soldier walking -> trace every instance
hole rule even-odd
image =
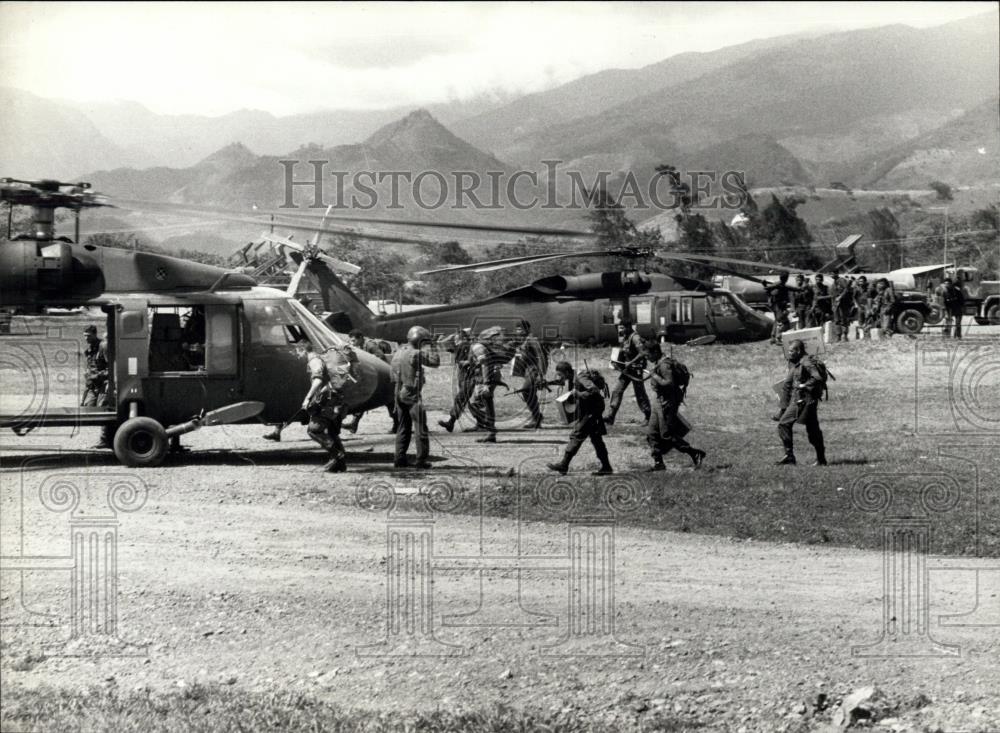
[[[455,334],[448,337],[442,342],[446,350],[452,352],[455,370],[454,374],[456,387],[452,407],[447,420],[439,420],[438,424],[450,433],[463,412],[468,405],[475,386],[474,376],[474,366],[471,360],[470,352],[472,343],[470,328],[459,329]]]
[[[416,440],[416,467],[422,469],[430,468],[429,458],[429,434],[424,406],[422,400],[425,367],[437,368],[440,364],[440,358],[429,331],[421,326],[413,326],[408,330],[406,343],[396,353],[390,366],[395,389],[395,409],[398,420],[398,428],[396,434],[394,468],[407,468],[407,452],[414,433]]]
[[[961,287],[955,284],[950,276],[946,276],[935,292],[937,301],[944,314],[944,324],[942,332],[942,338],[950,338],[953,334],[956,339],[962,339],[962,320],[964,313],[965,298]],[[951,330],[954,323],[954,331]]]
[[[306,412],[309,418],[307,434],[330,454],[330,458],[324,466],[324,470],[335,473],[346,471],[346,452],[340,438],[340,433],[343,416],[344,403],[342,375],[332,375],[325,361],[316,352],[310,340],[304,339],[297,343],[296,348],[298,354],[305,357],[310,381],[310,388],[302,402],[301,409]]]
[[[613,426],[624,395],[630,384],[634,390],[637,404],[644,415],[645,420],[643,424],[647,426],[650,416],[650,405],[643,381],[643,370],[647,363],[649,354],[644,341],[627,320],[618,325],[618,333],[620,348],[618,360],[622,363],[615,386],[611,394],[608,412],[603,416],[603,422]]]
[[[538,390],[548,388],[545,378],[548,368],[548,355],[539,340],[531,332],[531,324],[526,320],[522,320],[514,332],[519,341],[516,351],[512,375],[523,377],[523,386],[519,392],[530,412],[530,418],[522,427],[528,429],[540,428],[543,418],[539,403]]]
[[[613,471],[603,437],[607,432],[602,414],[604,410],[604,397],[607,393],[607,385],[602,375],[595,370],[584,370],[572,378],[573,368],[566,362],[561,362],[556,365],[556,372],[564,379],[572,380],[571,386],[576,402],[576,419],[562,458],[558,463],[547,464],[548,469],[564,475],[568,472],[570,463],[584,442],[589,437],[601,466],[591,474],[599,476],[611,475]]]
[[[686,395],[690,374],[685,365],[665,354],[656,363],[650,372],[650,379],[656,398],[653,403],[652,414],[647,431],[647,441],[650,447],[654,463],[649,470],[653,472],[664,471],[663,455],[675,448],[691,458],[695,468],[701,465],[706,453],[689,445],[684,438],[689,429],[680,418],[679,409]]]
[[[470,406],[477,418],[477,426],[486,432],[486,436],[476,439],[480,443],[496,443],[496,419],[494,397],[494,391],[502,382],[501,367],[504,361],[503,329],[497,325],[486,329],[480,333],[479,338],[471,345],[470,356],[474,371],[474,386]]]
[[[873,307],[875,320],[879,323],[884,337],[891,337],[894,332],[893,327],[896,303],[896,296],[890,282],[882,277],[876,284],[876,293]]]
[[[816,451],[816,462],[812,465],[827,466],[823,433],[818,422],[818,404],[826,384],[826,370],[812,357],[807,354],[804,342],[796,340],[789,345],[788,370],[783,386],[779,411],[774,417],[778,424],[778,433],[784,447],[785,455],[776,465],[797,464],[793,448],[793,425],[804,424],[809,442]]]
[[[85,328],[84,333],[87,343],[87,347],[84,353],[86,364],[85,390],[81,400],[81,407],[93,407],[98,406],[105,407],[109,405],[109,364],[107,353],[106,342],[98,336],[97,328],[92,324]],[[94,449],[112,449],[111,427],[106,425],[102,427],[99,442],[91,447]]]
[[[855,310],[858,326],[864,339],[870,339],[871,317],[871,295],[868,282],[866,277],[862,275],[858,279],[854,289]]]

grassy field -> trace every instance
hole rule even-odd
[[[651,462],[635,401],[629,393],[608,440],[615,469],[631,478],[620,490],[633,493],[631,510],[620,521],[651,528],[724,535],[742,539],[880,547],[876,516],[859,508],[860,491],[875,478],[892,490],[891,514],[926,514],[920,497],[942,472],[951,476],[960,496],[934,523],[934,551],[951,555],[1000,555],[1000,498],[990,480],[1000,473],[996,444],[1000,431],[1000,358],[995,337],[969,339],[954,345],[928,333],[917,340],[898,339],[829,345],[824,358],[835,377],[819,410],[830,466],[810,467],[814,455],[800,426],[794,429],[799,466],[773,466],[783,453],[772,417],[778,401],[770,386],[784,375],[781,350],[766,343],[673,348],[694,374],[685,411],[694,427],[688,441],[709,453],[701,470],[692,470],[686,456],[668,455],[668,473],[645,474]],[[434,424],[450,407],[452,370],[447,367],[432,371],[424,394],[431,413],[432,451],[440,460],[478,466],[484,477],[484,510],[505,517],[517,507],[529,518],[544,520],[549,507],[539,506],[533,489],[548,474],[543,465],[559,456],[569,428],[558,426],[553,404],[545,405],[546,427],[533,433],[516,429],[527,417],[523,402],[517,396],[497,397],[498,420],[503,427],[499,446],[482,447],[473,442],[474,434],[449,436]],[[587,475],[595,463],[590,445],[585,445],[572,466],[577,491],[578,509],[603,507],[600,486]],[[3,401],[19,404],[31,399],[32,375],[9,367],[0,373]],[[49,404],[75,404],[79,383],[72,378],[47,383]],[[561,357],[607,370],[607,349],[569,349]],[[384,413],[371,412],[363,430],[378,434],[376,450],[389,450],[390,436],[384,436]],[[75,319],[46,319],[57,321],[70,336],[81,329]],[[247,432],[246,447],[251,458],[259,446],[256,432]],[[334,493],[329,502],[353,502],[352,493]],[[370,465],[364,472],[392,475],[387,466]],[[13,450],[18,446],[8,433],[2,443]],[[42,340],[53,364],[52,345]],[[516,501],[516,491],[525,492],[522,502]]]

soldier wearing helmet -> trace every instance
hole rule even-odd
[[[502,382],[501,366],[504,362],[503,328],[496,326],[483,330],[471,347],[470,356],[474,366],[474,387],[472,399],[470,403],[476,414],[478,426],[487,433],[476,441],[482,443],[496,443],[494,391]]]
[[[416,468],[429,468],[429,438],[426,415],[422,400],[425,367],[437,368],[440,364],[440,358],[430,332],[422,326],[412,326],[407,333],[407,343],[397,351],[391,363],[391,374],[395,389],[395,400],[398,425],[396,434],[394,468],[405,468],[407,464],[406,454],[414,432],[416,439]]]
[[[523,319],[515,329],[515,333],[520,342],[516,350],[512,376],[523,376],[523,386],[519,392],[530,411],[530,418],[522,427],[535,430],[540,427],[543,419],[538,397],[538,389],[547,389],[545,377],[548,367],[548,355],[539,340],[531,332],[531,323]]]
[[[455,389],[453,405],[447,420],[439,420],[438,424],[450,433],[454,428],[455,424],[468,404],[474,388],[474,367],[470,359],[470,351],[472,343],[471,329],[464,328],[445,338],[442,342],[446,350],[452,352],[455,371]]]

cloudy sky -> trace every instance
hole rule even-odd
[[[501,91],[509,94],[541,90],[605,68],[636,68],[684,51],[706,51],[758,38],[816,30],[831,31],[898,23],[924,28],[990,10],[990,3],[879,2],[867,3],[508,3],[504,4],[428,3],[28,3],[0,1],[0,84],[32,91],[40,96],[84,100],[135,100],[160,113],[222,114],[241,108],[263,109],[279,115],[329,108],[379,108],[462,99]]]

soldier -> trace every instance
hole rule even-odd
[[[797,328],[801,329],[812,325],[810,316],[813,304],[814,291],[803,273],[799,273],[796,277],[796,290],[793,294],[793,300],[797,321]]]
[[[343,379],[340,374],[335,378],[324,360],[316,352],[310,340],[305,338],[296,343],[296,353],[307,361],[307,369],[310,379],[310,388],[301,405],[301,409],[307,413],[309,420],[307,431],[310,437],[328,452],[332,458],[324,465],[324,470],[331,472],[346,472],[346,452],[339,436],[343,417],[344,400],[343,395]]]
[[[808,440],[816,452],[816,462],[812,465],[823,466],[827,465],[823,435],[818,422],[818,402],[826,385],[826,372],[821,363],[808,355],[804,343],[800,340],[795,340],[789,346],[788,371],[784,381],[779,410],[773,419],[778,422],[778,433],[784,447],[785,455],[776,465],[796,464],[793,448],[793,427],[796,423],[805,425]]]
[[[645,418],[643,425],[648,425],[650,414],[650,406],[643,381],[643,371],[648,359],[648,351],[643,340],[628,321],[622,321],[618,326],[618,335],[620,347],[619,359],[623,364],[618,373],[618,378],[611,396],[608,412],[604,415],[603,422],[613,426],[624,394],[630,384],[634,389],[636,401]]]
[[[108,406],[110,397],[108,389],[109,371],[106,344],[98,335],[96,326],[90,325],[85,328],[84,333],[87,343],[87,348],[84,353],[86,364],[85,389],[81,402],[82,407]],[[91,447],[95,449],[112,449],[111,430],[109,426],[104,426],[98,443]]]
[[[470,328],[464,328],[443,340],[444,347],[453,354],[456,388],[452,408],[447,420],[439,420],[438,424],[450,433],[469,402],[475,386],[474,375],[475,370],[470,355],[472,341]]]
[[[607,385],[601,374],[595,370],[585,370],[573,378],[571,383],[576,401],[576,419],[562,458],[560,462],[547,464],[547,468],[564,475],[568,472],[570,463],[584,441],[589,438],[600,463],[600,468],[592,474],[599,476],[610,475],[614,472],[609,461],[608,451],[603,439],[607,432],[602,414],[604,410],[604,397],[607,393]],[[560,362],[556,368],[557,373],[567,378],[572,374],[572,368],[568,363]]]
[[[348,335],[352,345],[356,349],[364,351],[378,358],[384,362],[389,363],[389,357],[376,340],[366,337],[362,331],[354,328]],[[352,422],[343,426],[347,430],[353,434],[357,432],[358,426],[365,412],[354,413]],[[395,433],[398,428],[394,405],[386,405],[387,412],[392,423],[391,433]]]
[[[868,282],[866,277],[862,275],[858,279],[854,288],[854,295],[855,311],[859,330],[864,339],[870,339],[870,313],[871,299]]]
[[[852,282],[847,279],[841,279],[835,272],[834,277],[835,288],[830,289],[833,298],[836,341],[848,341],[851,320],[855,307],[855,292]]]
[[[962,338],[962,319],[964,312],[964,294],[960,286],[956,285],[950,276],[946,276],[935,292],[936,300],[944,315],[944,324],[942,334],[942,338],[948,338],[952,336],[952,326],[954,320],[954,336],[957,340]]]
[[[771,343],[778,343],[781,337],[781,333],[791,327],[788,317],[788,311],[790,300],[790,291],[787,283],[789,275],[786,271],[779,274],[779,283],[765,285],[769,303],[774,319],[774,325],[771,338]]]
[[[881,278],[876,284],[876,294],[874,302],[874,316],[879,324],[884,337],[891,337],[893,333],[893,325],[895,313],[896,297],[891,284],[887,279]]]
[[[531,332],[531,324],[526,320],[521,320],[514,333],[520,342],[516,349],[512,376],[523,376],[523,386],[519,393],[529,409],[531,417],[522,427],[528,429],[540,428],[543,418],[539,405],[538,393],[539,389],[547,389],[545,378],[548,367],[548,355],[540,342]]]
[[[504,361],[503,329],[496,325],[482,331],[477,340],[471,345],[470,356],[474,370],[474,386],[470,406],[476,415],[478,428],[485,431],[486,435],[476,441],[480,443],[496,443],[494,391],[502,382],[501,367]]]
[[[685,366],[671,357],[665,355],[658,360],[650,372],[650,379],[656,398],[653,403],[652,415],[647,431],[647,441],[650,447],[654,463],[649,471],[656,472],[665,470],[663,455],[674,448],[690,457],[696,469],[702,462],[707,453],[699,449],[693,448],[683,439],[689,429],[681,419],[678,413],[681,404],[685,398],[690,374]]]
[[[427,461],[429,454],[429,435],[425,411],[422,401],[425,367],[437,368],[440,364],[440,357],[427,329],[420,326],[413,326],[407,332],[407,343],[396,352],[391,364],[391,368],[395,390],[395,408],[398,419],[398,429],[396,433],[394,468],[404,468],[408,465],[406,455],[412,436],[416,436],[416,467],[422,469],[430,468],[431,464]]]
[[[824,282],[823,274],[817,273],[814,278],[813,295],[813,306],[812,311],[811,326],[817,326],[821,327],[832,318],[832,302],[829,288]]]
[[[557,378],[546,382],[547,386],[553,386],[566,387],[573,390],[575,378],[575,373],[571,365],[565,361],[556,362],[554,369]]]

